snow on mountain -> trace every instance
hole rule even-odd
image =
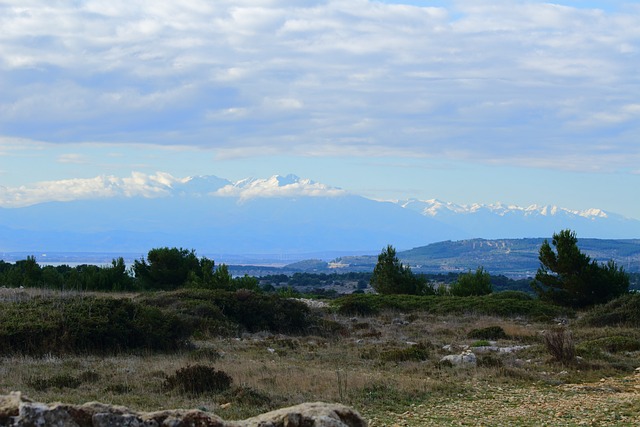
[[[561,215],[570,216],[578,216],[591,219],[600,218],[606,218],[609,216],[605,211],[594,208],[580,211],[548,205],[540,206],[535,204],[526,207],[522,207],[514,205],[507,205],[500,203],[482,205],[484,204],[461,205],[445,202],[435,199],[424,200],[411,199],[397,202],[403,207],[419,212],[426,216],[436,217],[453,214],[459,214],[463,215],[476,214],[480,212],[487,212],[495,215],[502,216],[513,214],[517,214],[523,216],[557,216]]]
[[[455,227],[477,237],[490,238],[513,238],[550,236],[554,232],[567,228],[575,230],[578,234],[586,237],[607,238],[628,238],[640,235],[640,221],[630,219],[598,209],[576,210],[550,205],[532,205],[524,207],[500,203],[463,205],[444,202],[436,199],[424,200],[410,199],[397,202],[401,206]]]

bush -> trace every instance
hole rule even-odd
[[[339,304],[338,313],[349,316],[351,315],[370,316],[378,314],[379,310],[371,303],[372,301],[371,299],[352,297],[354,298],[344,298],[341,304]],[[360,296],[363,294],[351,294],[354,295]]]
[[[597,327],[608,326],[617,326],[640,327],[640,293],[634,293],[625,295],[600,306],[595,307],[585,314],[579,323],[585,326],[593,326]]]
[[[184,346],[191,333],[187,325],[174,315],[164,313],[159,309],[127,300],[104,298],[73,298],[51,297],[15,302],[5,302],[0,311],[0,354],[25,354],[32,355],[74,353],[113,353],[126,350],[143,349],[163,351],[176,349]]]
[[[185,289],[176,291],[147,295],[142,301],[147,304],[157,306],[177,314],[190,324],[198,332],[204,334],[212,334],[228,335],[236,333],[241,329],[250,332],[269,331],[275,333],[304,333],[314,324],[309,307],[300,301],[281,297],[275,294],[266,295],[243,289],[236,291],[198,289]]]
[[[61,374],[46,378],[31,378],[27,383],[28,385],[38,391],[45,391],[50,388],[68,388],[75,389],[79,387],[83,382],[80,378],[72,376],[68,374]]]
[[[582,356],[593,356],[597,357],[601,356],[603,351],[610,353],[629,352],[640,351],[640,340],[628,337],[616,335],[617,336],[612,336],[600,338],[583,342],[578,345],[576,349],[577,353]]]
[[[164,383],[165,390],[176,390],[191,396],[198,396],[207,393],[217,393],[230,389],[233,379],[223,371],[216,370],[212,367],[204,365],[194,365],[192,366],[187,366],[176,371],[175,374],[167,378]]]
[[[429,350],[425,344],[420,343],[401,349],[397,349],[385,351],[380,354],[380,359],[384,361],[391,362],[418,361],[423,361],[428,359],[429,355]]]
[[[475,329],[471,330],[467,335],[469,338],[478,339],[488,340],[507,339],[508,337],[503,328],[499,326],[484,327],[486,328]]]
[[[563,364],[574,363],[576,354],[575,351],[575,344],[571,332],[563,327],[557,327],[545,332],[544,337],[544,341],[546,349],[551,355],[555,361],[563,363]]]
[[[556,306],[537,299],[523,298],[520,293],[514,298],[502,297],[499,293],[491,295],[463,297],[399,295],[352,294],[333,300],[340,313],[348,315],[359,314],[358,311],[372,314],[384,310],[390,310],[404,312],[423,311],[436,315],[458,315],[470,313],[505,317],[518,316],[525,316],[539,320],[547,320],[564,315],[573,316],[573,310]]]

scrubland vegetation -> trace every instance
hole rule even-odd
[[[174,273],[174,281],[166,281],[149,259],[139,264],[146,272],[144,287],[134,280],[122,291],[99,292],[59,287],[4,288],[0,290],[0,392],[19,390],[37,401],[80,403],[93,400],[144,410],[185,407],[212,411],[227,419],[245,418],[272,409],[308,401],[336,401],[355,407],[373,426],[526,425],[633,425],[640,422],[640,375],[636,374],[640,352],[640,294],[623,293],[604,303],[576,306],[518,291],[496,292],[488,288],[484,270],[469,272],[461,282],[464,289],[452,292],[409,278],[417,295],[390,292],[343,295],[336,298],[305,299],[288,288],[280,292],[269,292],[251,278],[231,278],[226,272],[216,273],[211,262],[192,258],[190,251],[168,251],[192,262],[191,267]],[[474,354],[473,363],[460,363],[450,356]],[[402,278],[411,275],[401,268]]]
[[[2,292],[0,382],[1,391],[19,390],[39,401],[64,401],[75,403],[95,400],[147,410],[175,407],[195,407],[215,412],[226,418],[243,418],[278,407],[319,400],[340,402],[353,406],[376,425],[497,425],[489,420],[500,420],[506,425],[540,425],[537,412],[510,412],[515,402],[550,398],[549,406],[560,404],[563,399],[606,395],[607,401],[565,412],[575,423],[571,424],[551,413],[544,415],[555,425],[578,425],[581,417],[597,419],[610,425],[626,425],[640,416],[640,405],[627,400],[626,382],[604,387],[603,377],[624,381],[634,374],[640,352],[640,294],[628,295],[586,311],[561,308],[519,293],[500,293],[478,297],[454,297],[387,295],[351,295],[328,301],[326,307],[311,308],[302,301],[248,291],[183,290],[148,293],[104,295],[72,292],[7,289]],[[477,364],[458,367],[440,360],[446,355],[463,352],[467,349],[477,352]],[[548,342],[554,337],[561,340],[560,346]]]

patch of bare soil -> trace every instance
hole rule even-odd
[[[640,370],[633,375],[621,378],[604,378],[595,383],[569,384],[554,386],[540,384],[526,388],[492,386],[488,384],[478,385],[478,389],[470,396],[465,396],[457,400],[447,399],[444,403],[415,404],[408,408],[406,412],[398,414],[388,413],[386,417],[381,417],[370,420],[370,427],[389,426],[546,426],[560,427],[567,426],[632,426],[640,425]]]

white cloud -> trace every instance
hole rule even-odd
[[[308,179],[301,179],[295,176],[291,176],[283,177],[276,175],[268,179],[250,179],[242,180],[217,190],[214,194],[218,196],[239,198],[240,201],[258,197],[333,197],[342,196],[346,194],[344,190],[329,187],[323,184],[314,182]]]
[[[70,179],[38,182],[34,184],[16,187],[8,187],[0,186],[0,207],[14,208],[27,206],[50,201],[65,201],[119,197],[136,197],[153,198],[170,196],[174,189],[179,190],[185,185],[189,185],[192,177],[178,178],[164,172],[158,172],[152,175],[133,171],[130,176],[122,178],[111,175],[82,179]],[[245,200],[256,197],[335,197],[345,195],[345,191],[291,175],[284,177],[275,175],[267,179],[247,179],[239,181],[234,184],[212,189],[207,196],[233,197]]]
[[[518,162],[523,158],[540,162],[589,169],[605,138],[613,156],[637,152],[635,140],[629,136],[638,130],[635,94],[640,92],[637,74],[640,43],[640,8],[628,6],[622,14],[604,7],[582,9],[540,1],[468,0],[445,2],[443,7],[422,7],[363,0],[309,0],[134,2],[121,0],[47,3],[12,0],[0,4],[0,124],[7,134],[55,143],[89,141],[202,146],[226,153],[260,156],[265,152],[293,152],[305,156],[332,155],[339,151],[366,158],[373,153]],[[608,135],[586,135],[584,129],[596,125],[607,128]],[[634,167],[635,154],[623,165],[611,163],[609,167]]]
[[[85,199],[95,199],[120,196],[131,197],[137,196],[148,197],[158,197],[167,195],[171,185],[179,181],[165,173],[158,173],[154,175],[150,175],[134,172],[130,177],[120,178],[113,176],[101,176],[85,179],[71,179],[39,182],[32,185],[16,187],[0,187],[0,207],[22,207],[50,201],[67,201]]]

